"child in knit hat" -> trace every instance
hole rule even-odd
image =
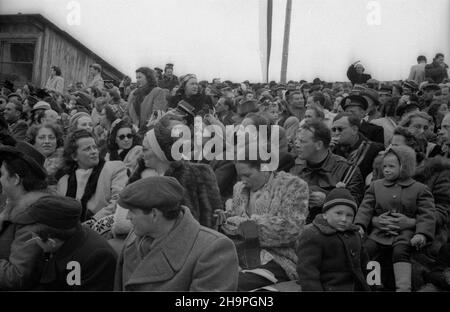
[[[372,182],[364,197],[354,221],[360,228],[361,235],[365,232],[369,235],[363,244],[371,260],[376,258],[380,252],[388,249],[392,250],[392,260],[397,291],[411,291],[411,256],[414,247],[418,249],[434,239],[435,227],[435,209],[433,196],[426,186],[412,179],[415,172],[416,158],[414,150],[407,146],[391,146],[382,156],[383,178]],[[415,225],[408,228],[393,230],[392,227],[378,228],[371,226],[375,217],[386,219],[397,218],[402,215],[415,220]]]
[[[297,270],[299,281],[303,291],[357,291],[370,290],[363,273],[366,263],[366,256],[362,249],[362,242],[357,227],[352,223],[357,209],[357,204],[348,190],[344,188],[337,188],[328,193],[323,207],[322,214],[317,215],[312,223],[307,225],[297,241],[296,252],[298,258],[297,265]]]

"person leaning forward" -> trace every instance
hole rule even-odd
[[[134,228],[125,241],[124,246],[119,257],[116,273],[115,290],[124,291],[236,291],[238,280],[238,260],[236,250],[232,241],[224,235],[200,225],[193,217],[188,207],[181,205],[184,189],[175,178],[162,176],[142,179],[127,186],[120,194],[119,205],[128,210],[128,216]]]

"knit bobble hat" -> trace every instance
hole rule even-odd
[[[336,206],[341,205],[347,206],[353,209],[353,210],[356,214],[357,209],[357,205],[353,197],[349,191],[347,189],[343,188],[336,188],[331,191],[328,194],[326,198],[325,202],[323,206],[322,212],[326,212],[328,210]]]

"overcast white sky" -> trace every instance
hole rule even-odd
[[[140,66],[163,67],[166,62],[175,63],[175,74],[194,73],[201,79],[211,80],[214,76],[235,81],[260,81],[262,77],[259,53],[259,4],[257,0],[78,0],[80,7],[80,25],[69,25],[68,20],[70,0],[0,0],[0,14],[29,13],[40,13],[123,72],[135,78],[134,70]],[[346,70],[349,64],[360,59],[368,71],[375,79],[384,80],[405,79],[411,65],[416,63],[416,57],[423,53],[430,61],[437,52],[444,53],[448,62],[450,55],[450,0],[293,0],[288,70],[288,79],[298,80],[302,79],[311,80],[317,77],[327,81],[346,80]],[[285,8],[287,0],[274,0],[273,41],[269,79],[279,81],[280,73]],[[379,5],[379,26],[377,24],[376,8],[367,6],[374,2]],[[368,19],[376,23],[370,24]]]

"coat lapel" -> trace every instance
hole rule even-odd
[[[155,245],[145,258],[140,261],[140,263],[130,277],[130,279],[125,283],[125,287],[134,284],[141,284],[161,282],[172,279],[177,272],[180,271],[188,256],[194,244],[200,228],[199,224],[192,216],[188,208],[183,207],[184,214],[175,229],[170,232],[168,236]],[[126,243],[125,252],[125,256],[130,248],[137,248],[135,235],[130,235],[131,242]],[[128,252],[137,252],[137,250]]]

